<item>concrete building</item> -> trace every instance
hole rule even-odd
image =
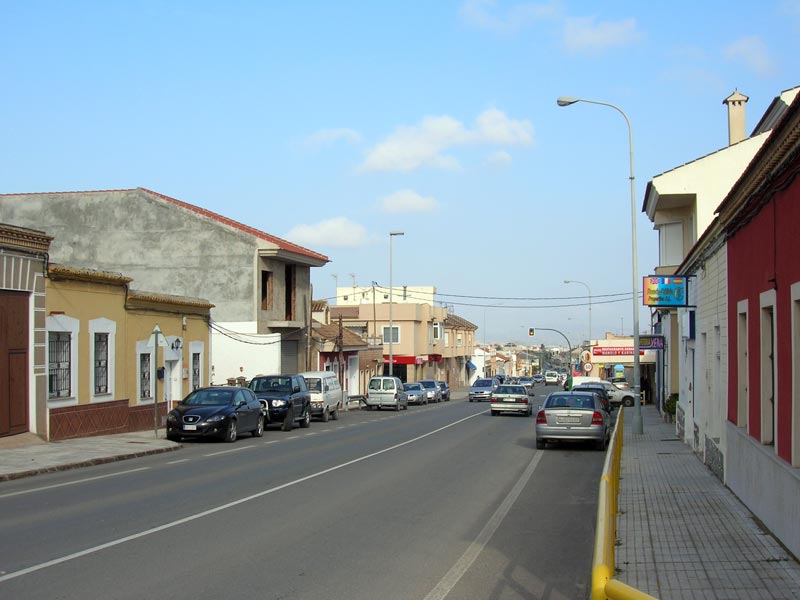
[[[310,340],[308,334],[311,318],[310,269],[328,263],[326,256],[194,205],[142,188],[124,190],[0,195],[0,222],[41,230],[53,238],[49,258],[63,265],[112,272],[123,272],[142,288],[181,296],[206,298],[215,306],[211,312],[212,338],[211,381],[223,382],[232,377],[250,377],[263,372],[295,372],[305,370]]]

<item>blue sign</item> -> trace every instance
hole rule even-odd
[[[664,306],[675,307],[687,306],[687,277],[663,276],[648,276],[644,278],[643,291],[643,304],[647,306],[664,307]]]

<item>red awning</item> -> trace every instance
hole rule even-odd
[[[404,356],[392,355],[392,364],[405,364],[407,365],[412,364],[416,364],[416,357],[412,356]],[[388,355],[384,355],[384,363],[387,364],[389,363],[389,359]]]
[[[428,357],[428,362],[442,362],[443,358],[441,354],[429,354]]]

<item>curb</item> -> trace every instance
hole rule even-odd
[[[158,448],[113,456],[100,457],[71,463],[59,465],[54,465],[30,470],[4,474],[0,474],[0,481],[7,481],[20,479],[41,474],[68,470],[114,462],[151,455],[174,451],[183,448],[182,444],[177,444],[173,447]]]

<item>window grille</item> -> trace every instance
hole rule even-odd
[[[151,380],[151,355],[148,353],[140,354],[139,371],[140,369],[140,399],[144,399],[147,400],[152,399]]]
[[[200,353],[192,353],[192,390],[195,390],[201,387],[200,376]]]
[[[108,343],[109,333],[94,333],[94,394],[103,394],[108,393]]]
[[[50,398],[63,398],[71,396],[71,334],[68,332],[49,332],[49,357],[48,380],[48,390]]]

